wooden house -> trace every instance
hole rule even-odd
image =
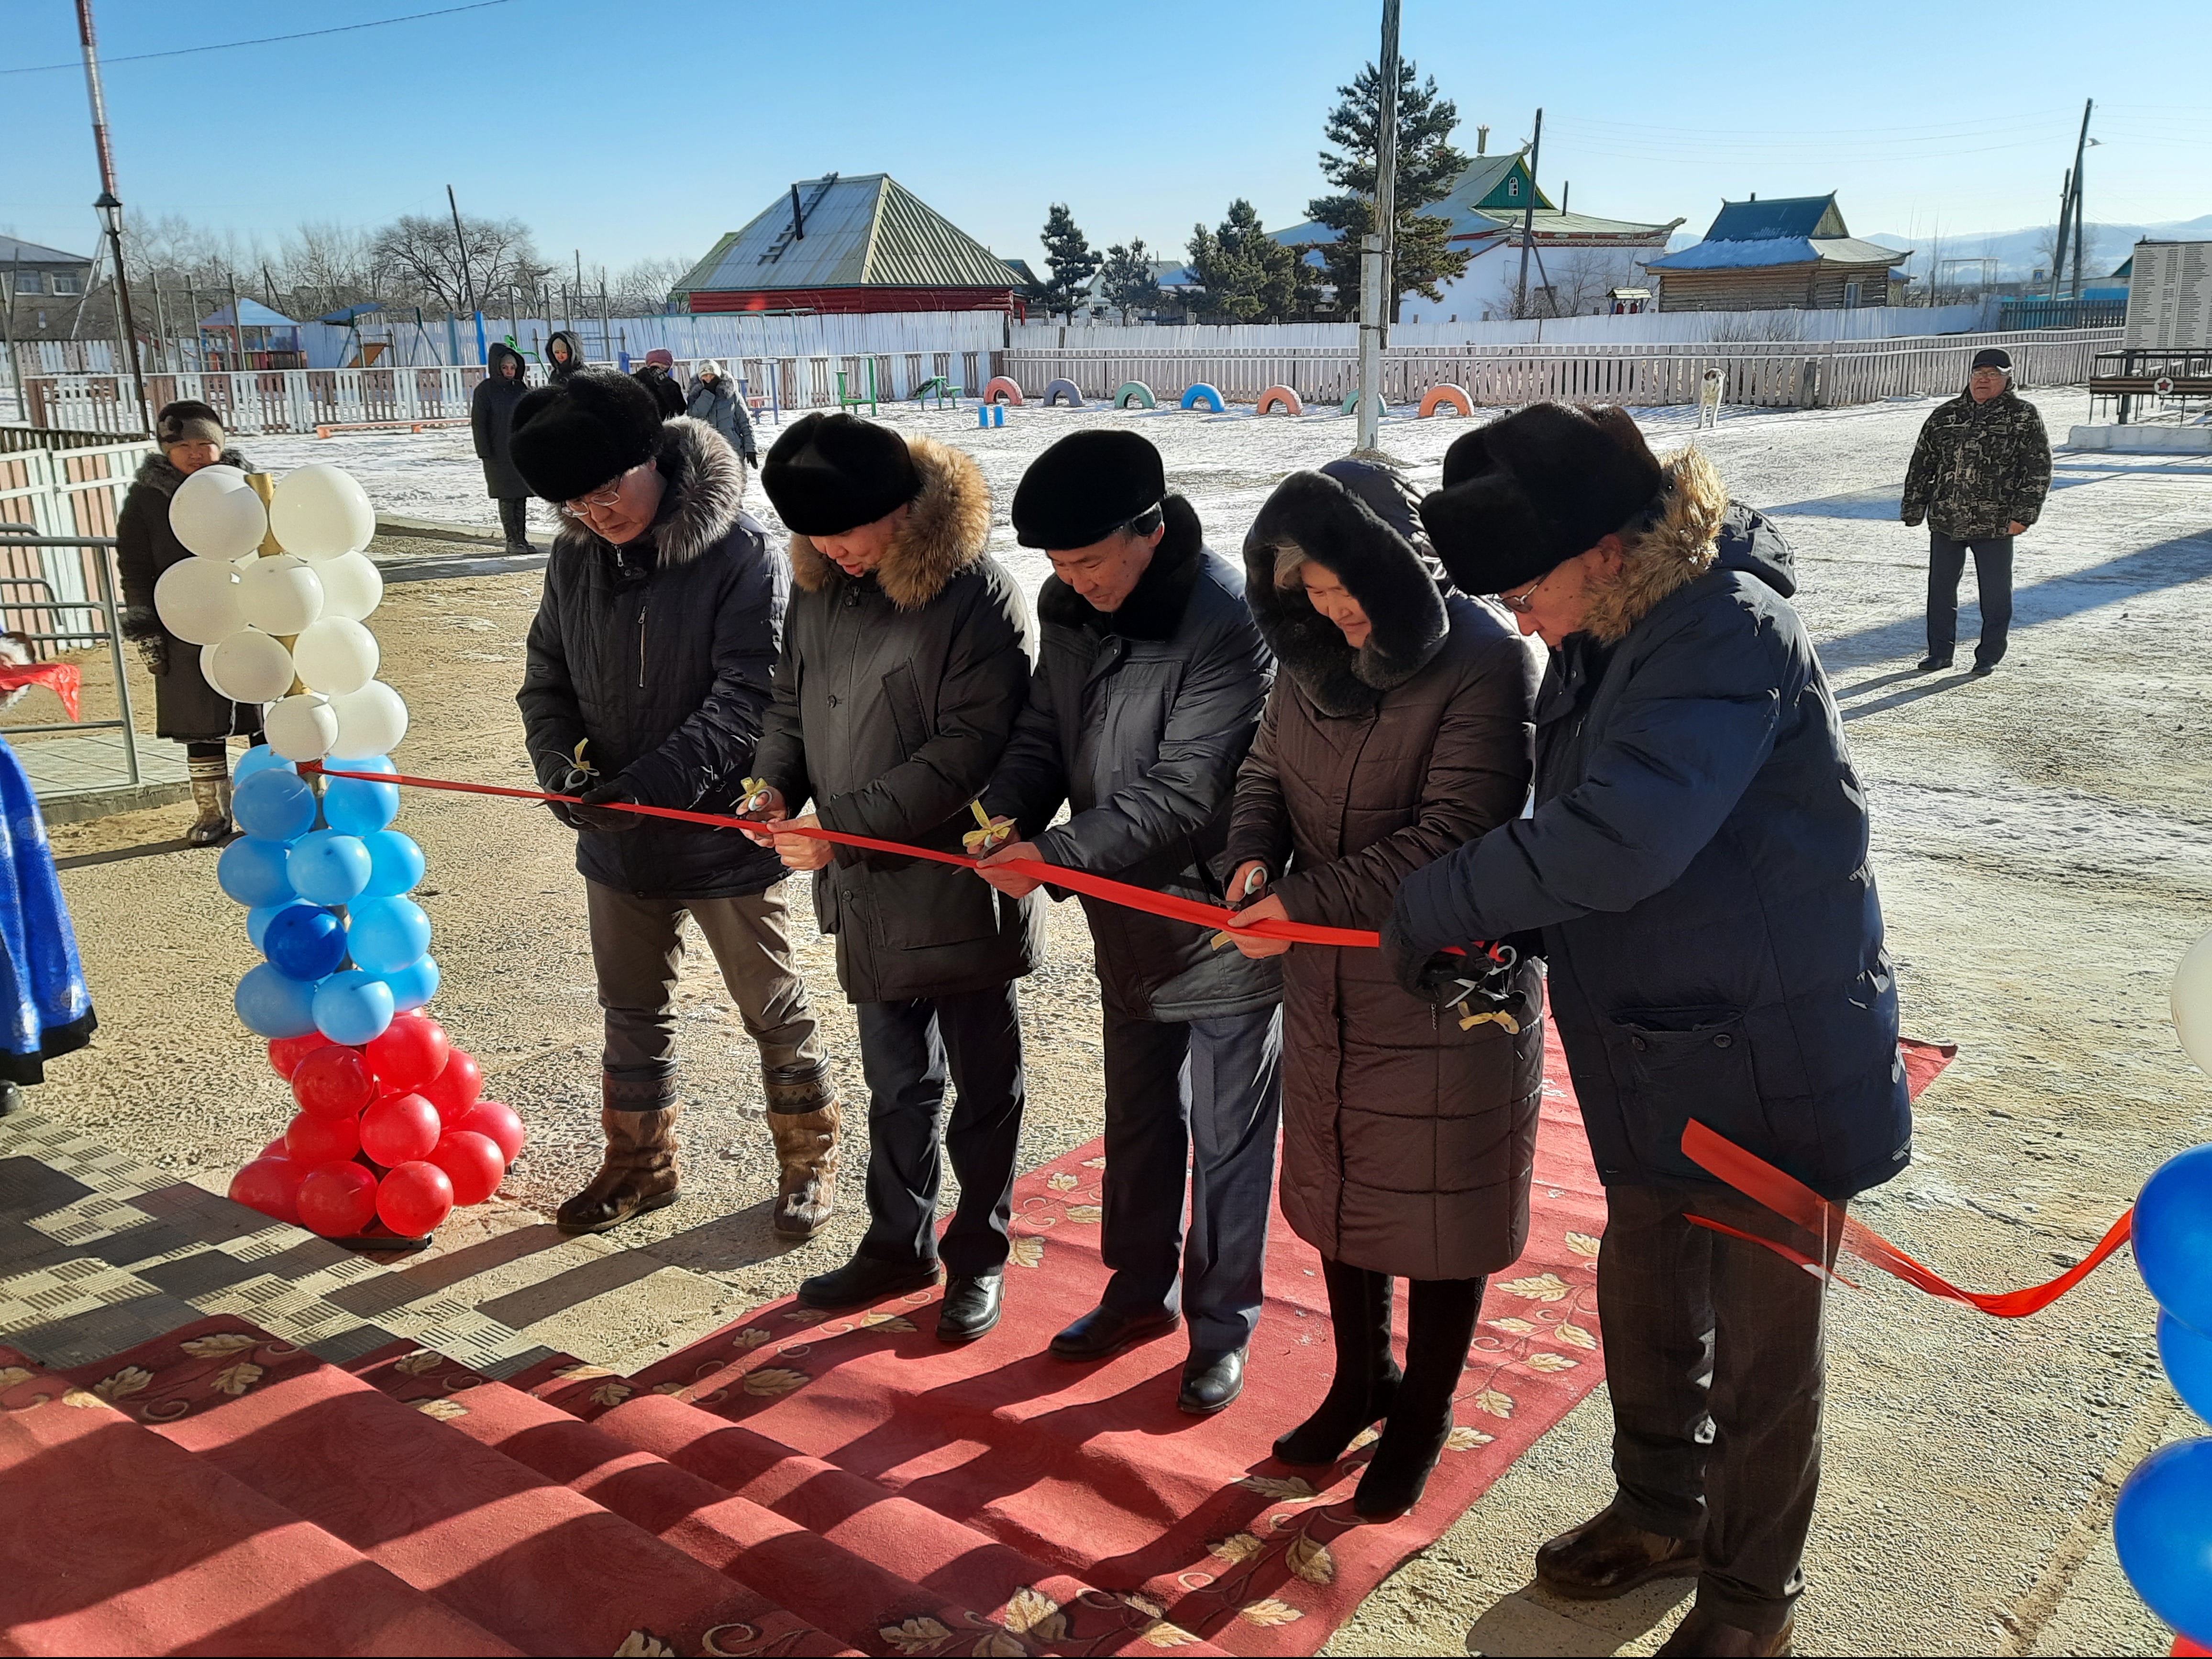
[[[1909,258],[1911,251],[1892,249],[1850,237],[1832,192],[1825,196],[1725,203],[1701,242],[1651,262],[1647,268],[1659,282],[1659,311],[1744,311],[1780,309],[1847,309],[1889,304],[1892,270]]]

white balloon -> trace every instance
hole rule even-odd
[[[234,702],[268,703],[289,695],[295,676],[291,655],[280,641],[248,626],[203,652],[203,674],[213,690]]]
[[[408,728],[406,707],[398,693],[387,684],[372,680],[361,690],[331,699],[338,721],[337,748],[345,755],[384,756],[399,744]]]
[[[188,476],[171,499],[170,524],[179,540],[194,553],[212,559],[232,560],[257,549],[270,526],[267,511],[240,468],[217,464]]]
[[[239,601],[247,624],[270,635],[295,635],[319,617],[324,607],[323,585],[315,568],[296,556],[287,555],[261,559],[240,568]]]
[[[325,464],[313,464],[291,471],[276,485],[269,514],[277,538],[288,551],[313,561],[337,558],[366,547],[375,534],[375,514],[361,484],[342,469]]]
[[[301,679],[312,689],[336,696],[357,692],[373,679],[380,665],[380,652],[375,637],[359,621],[327,615],[301,633],[295,643],[292,654]]]
[[[384,586],[380,569],[366,555],[354,553],[321,562],[315,567],[324,590],[323,615],[360,621],[375,611],[380,601]]]
[[[2207,1073],[2212,1073],[2212,933],[2207,933],[2185,953],[2176,973],[2171,992],[2171,1011],[2182,1046],[2191,1060]]]
[[[189,643],[206,647],[246,626],[239,598],[240,570],[228,563],[211,559],[180,559],[162,573],[155,586],[156,612],[169,632]]]
[[[286,696],[269,708],[264,716],[264,732],[270,748],[282,757],[296,762],[320,759],[330,752],[337,738],[338,720],[331,699],[320,693],[310,692]]]

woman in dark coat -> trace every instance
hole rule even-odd
[[[546,338],[545,362],[549,383],[559,386],[585,364],[585,357],[575,335],[566,330],[552,331]]]
[[[176,537],[168,521],[172,498],[188,475],[217,463],[251,471],[247,459],[228,446],[219,416],[205,403],[188,400],[169,404],[155,420],[159,451],[143,462],[126,498],[118,525],[118,563],[125,602],[121,620],[125,635],[137,642],[155,684],[158,735],[185,744],[197,817],[185,836],[193,845],[211,845],[231,834],[228,738],[236,735],[258,740],[262,728],[259,705],[234,703],[210,686],[200,672],[200,649],[168,632],[159,619],[154,599],[155,586],[164,570],[192,555]]]
[[[1283,1211],[1293,1229],[1322,1252],[1336,1344],[1336,1376],[1318,1412],[1276,1442],[1276,1455],[1292,1464],[1329,1465],[1377,1418],[1386,1427],[1353,1501],[1364,1519],[1394,1518],[1416,1503],[1445,1443],[1486,1276],[1514,1261],[1525,1243],[1542,1065],[1541,985],[1532,963],[1504,976],[1496,1001],[1443,1007],[1401,990],[1382,951],[1235,939],[1247,956],[1285,951]],[[1242,915],[1379,930],[1405,876],[1519,812],[1528,788],[1535,662],[1501,613],[1467,598],[1443,598],[1406,484],[1386,467],[1345,460],[1288,477],[1262,510],[1246,542],[1247,599],[1281,668],[1239,786],[1229,842],[1233,893],[1270,884]],[[1412,1280],[1407,1361],[1402,1375],[1390,1352],[1394,1278]]]
[[[477,387],[471,399],[471,422],[475,449],[484,472],[488,495],[498,502],[501,526],[510,553],[528,553],[526,508],[531,491],[508,457],[508,439],[514,408],[527,391],[520,353],[501,342],[489,347],[486,378]]]

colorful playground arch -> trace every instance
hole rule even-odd
[[[1419,406],[1419,417],[1430,418],[1443,406],[1449,405],[1462,416],[1471,416],[1473,413],[1472,398],[1467,390],[1456,385],[1443,384],[1430,388],[1424,395]]]
[[[1047,386],[1043,398],[1044,407],[1055,407],[1064,397],[1071,408],[1084,408],[1084,399],[1077,385],[1071,379],[1060,378],[1051,380]]]
[[[1024,401],[1019,385],[1011,378],[1003,375],[992,378],[984,387],[981,399],[987,404],[1004,402],[1017,406],[1023,406]]]
[[[1135,405],[1149,410],[1157,409],[1158,402],[1155,394],[1146,384],[1139,380],[1132,380],[1123,383],[1114,394],[1113,404],[1117,410]]]
[[[1202,402],[1211,412],[1217,414],[1224,412],[1224,402],[1218,390],[1207,383],[1196,383],[1185,389],[1180,402],[1181,410],[1189,410]]]
[[[1340,405],[1340,414],[1349,416],[1355,414],[1359,398],[1359,392],[1356,388],[1346,395]],[[1377,401],[1381,413],[1388,414],[1389,407],[1387,399],[1382,398],[1378,395]]]
[[[1269,387],[1259,398],[1256,412],[1263,416],[1277,407],[1280,407],[1288,414],[1294,416],[1304,415],[1304,404],[1297,393],[1288,386],[1278,385]]]

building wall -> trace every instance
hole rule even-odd
[[[1534,253],[1541,255],[1542,269],[1533,253],[1528,268],[1531,312],[1538,315],[1547,313],[1541,286],[1547,277],[1558,301],[1558,315],[1582,315],[1603,307],[1606,289],[1642,283],[1642,262],[1661,256],[1664,243],[1642,247],[1578,247],[1548,245],[1540,240]],[[1521,269],[1521,248],[1504,238],[1480,246],[1461,277],[1439,285],[1443,298],[1437,301],[1410,295],[1401,301],[1399,315],[1402,322],[1464,324],[1513,318]]]
[[[696,314],[755,312],[810,312],[820,314],[868,314],[924,312],[1013,311],[1012,289],[995,289],[872,286],[846,288],[747,291],[693,291],[688,295],[690,311]]]
[[[1815,262],[1790,265],[1697,271],[1656,271],[1661,312],[1792,309],[1826,310],[1844,308],[1846,283],[1859,283],[1859,309],[1888,305],[1888,264],[1833,264]]]

